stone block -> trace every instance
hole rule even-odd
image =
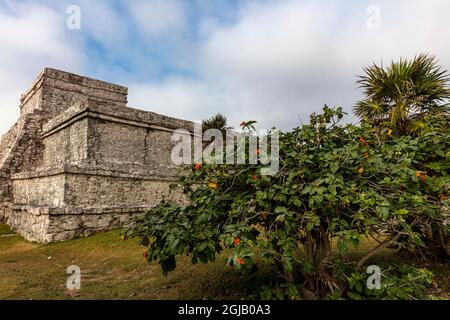
[[[180,191],[171,192],[169,186],[179,175],[177,168],[172,164],[170,156],[173,145],[171,138],[172,130],[183,128],[192,132],[194,123],[187,121],[127,107],[127,88],[120,86],[53,69],[46,68],[21,97],[21,113],[17,123],[0,139],[0,219],[4,218],[11,227],[29,241],[48,242],[67,240],[80,235],[87,235],[127,225],[132,217],[157,204],[164,198],[177,203],[187,203]]]

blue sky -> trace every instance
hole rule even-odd
[[[450,23],[448,17],[450,10],[450,1],[442,0],[423,1],[419,0],[376,1],[352,0],[333,1],[279,0],[190,0],[62,0],[54,1],[0,0],[0,133],[4,133],[18,118],[20,95],[44,67],[49,66],[124,85],[129,87],[129,106],[192,120],[202,120],[219,111],[227,115],[231,125],[237,127],[241,120],[256,119],[261,128],[279,127],[290,128],[308,120],[309,113],[320,110],[323,104],[343,106],[350,114],[352,106],[361,96],[355,85],[356,75],[361,73],[362,67],[371,63],[412,56],[424,51],[435,54],[446,68],[450,67]],[[69,17],[66,11],[71,4],[80,7],[81,28],[76,30],[67,29],[66,22]]]

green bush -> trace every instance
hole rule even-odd
[[[341,125],[344,114],[341,108],[332,109],[325,106],[321,115],[311,114],[310,123],[280,134],[280,169],[274,176],[263,176],[259,173],[263,165],[222,165],[214,164],[193,166],[189,173],[181,178],[179,184],[190,203],[184,207],[163,202],[138,219],[126,234],[139,237],[142,244],[148,247],[148,260],[159,262],[165,275],[176,267],[176,256],[189,255],[193,263],[214,261],[218,253],[227,248],[232,252],[226,263],[239,271],[250,273],[256,269],[258,264],[264,264],[274,270],[277,280],[259,292],[262,298],[331,298],[335,297],[356,298],[373,297],[361,288],[360,270],[369,258],[388,247],[395,247],[414,252],[424,252],[434,245],[442,247],[449,234],[448,222],[449,156],[449,140],[448,119],[444,117],[429,118],[430,125],[417,136],[392,136],[388,129],[376,129],[366,123],[356,126],[352,124]],[[376,294],[374,298],[409,298],[423,279],[429,280],[429,275],[413,279],[408,274],[401,276],[392,276],[383,290]],[[351,260],[348,250],[350,246],[356,247],[366,238],[372,238],[379,242],[378,246],[357,259]],[[332,251],[335,242],[339,253],[351,264],[348,283],[335,273],[338,267]],[[413,291],[395,288],[410,278]],[[440,238],[429,241],[430,228],[439,230]]]

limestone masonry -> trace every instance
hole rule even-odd
[[[163,197],[175,202],[184,202],[182,195],[176,192],[169,193],[169,185],[179,173],[179,168],[172,164],[170,156],[173,145],[171,138],[172,131],[181,127],[193,132],[193,123],[127,107],[127,88],[53,69],[46,68],[34,82],[29,90],[22,95],[20,120],[0,139],[0,220],[4,219],[16,231],[29,241],[48,242],[64,240],[121,226],[127,223],[131,217],[158,203]]]

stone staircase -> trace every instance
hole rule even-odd
[[[19,129],[18,127],[18,123],[16,123],[10,130],[3,135],[2,136],[0,140],[0,168],[2,168],[4,163],[10,152],[17,138]]]
[[[33,167],[39,164],[42,159],[43,146],[41,138],[43,119],[41,111],[37,110],[34,112],[21,116],[16,124],[6,133],[2,137],[0,141],[0,220],[4,220],[7,209],[11,201],[11,183],[10,176],[16,173]]]

